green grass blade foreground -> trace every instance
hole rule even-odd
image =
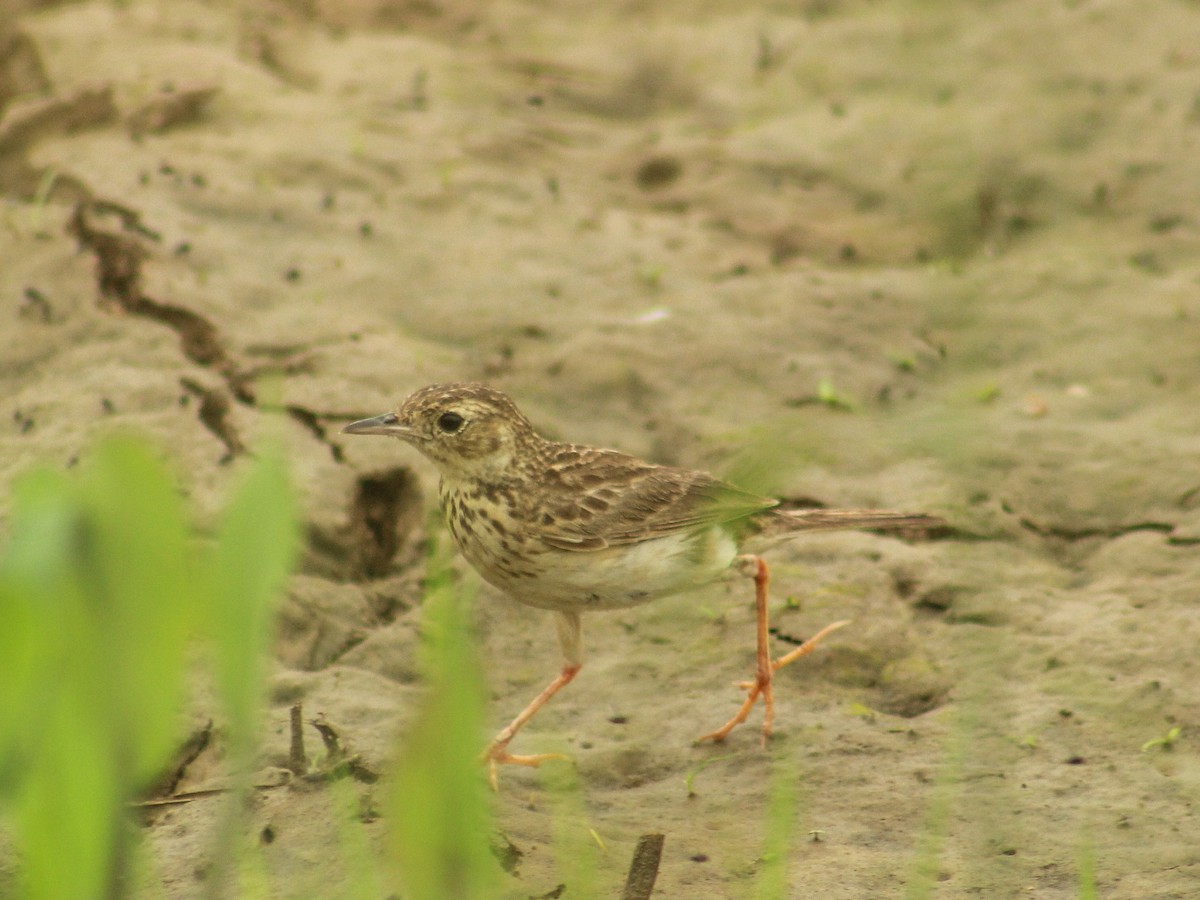
[[[230,754],[243,763],[253,751],[263,710],[268,653],[273,634],[276,605],[299,551],[297,512],[281,455],[268,452],[249,470],[227,507],[218,528],[217,541],[207,572],[211,579],[205,609],[205,629],[214,646],[217,683],[229,718]]]
[[[267,452],[247,471],[220,519],[216,542],[200,579],[205,588],[203,630],[212,647],[216,682],[227,718],[228,757],[234,789],[226,801],[215,834],[214,871],[206,883],[209,897],[241,895],[245,876],[254,879],[256,872],[243,855],[246,849],[238,840],[246,794],[251,790],[259,724],[263,717],[267,667],[277,603],[298,554],[300,535],[295,501],[280,452]]]
[[[772,763],[770,790],[765,816],[764,845],[759,873],[755,886],[754,897],[758,900],[783,900],[794,895],[789,887],[790,870],[797,856],[798,827],[800,822],[802,793],[802,773],[797,770],[795,761],[780,753],[775,756]]]
[[[491,831],[488,793],[479,756],[483,718],[482,684],[461,585],[454,582],[446,551],[435,545],[429,556],[423,609],[425,696],[402,738],[385,801],[385,815],[389,826],[388,852],[397,889],[406,900],[489,900],[497,895],[498,866],[487,845]]]
[[[5,681],[0,707],[5,712],[0,754],[4,771],[3,795],[22,853],[22,894],[30,897],[121,896],[132,831],[123,807],[160,772],[173,750],[184,687],[186,641],[194,623],[195,599],[188,574],[187,531],[174,483],[147,447],[130,439],[114,439],[100,446],[74,478],[50,471],[38,471],[16,486],[11,533],[0,563],[0,619],[19,623],[6,633],[0,652],[17,650],[19,677]]]
[[[281,462],[272,456],[257,463],[231,507],[221,542],[246,540],[257,554],[221,550],[210,557],[196,555],[185,505],[165,464],[141,441],[122,436],[102,442],[74,473],[39,470],[19,481],[13,489],[12,514],[0,560],[0,657],[5,660],[5,677],[0,680],[0,810],[21,854],[18,895],[33,898],[122,897],[133,892],[128,877],[135,833],[127,808],[168,765],[179,741],[191,645],[203,631],[229,641],[232,628],[265,621],[294,553],[294,513]],[[240,683],[235,697],[226,672],[227,704],[244,731],[256,708],[245,696],[261,696],[261,680]],[[260,667],[265,648],[264,625],[221,657],[245,659],[253,642]],[[234,592],[249,609],[230,621]]]

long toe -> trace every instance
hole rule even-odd
[[[557,760],[570,761],[570,757],[559,753],[552,753],[525,755],[511,754],[502,747],[493,746],[485,750],[481,760],[488,766],[488,779],[493,790],[498,790],[498,765],[519,765],[533,768],[537,768],[545,760]]]
[[[498,764],[505,764],[518,765],[536,768],[545,760],[556,760],[571,761],[569,756],[558,753],[551,753],[527,755],[518,755],[505,753],[497,757],[492,757],[491,762]]]
[[[747,683],[748,694],[738,712],[727,722],[717,730],[701,736],[696,739],[696,744],[709,740],[716,742],[723,741],[733,729],[745,721],[761,693],[761,685],[756,681]]]

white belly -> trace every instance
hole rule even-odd
[[[700,531],[662,537],[631,545],[612,547],[597,551],[549,551],[536,557],[537,578],[507,579],[496,585],[520,602],[547,609],[570,610],[612,609],[631,606],[705,585],[719,578],[732,563],[737,553],[737,546],[730,534],[722,528],[714,526]]]

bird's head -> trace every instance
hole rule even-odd
[[[509,397],[500,391],[478,383],[443,383],[430,385],[413,393],[392,412],[351,423],[342,429],[342,433],[392,436],[406,441],[432,461],[444,476],[485,479],[501,475],[508,468],[520,447],[537,439],[531,425]]]

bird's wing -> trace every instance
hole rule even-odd
[[[563,550],[592,551],[607,547],[628,545],[704,526],[736,521],[775,506],[777,501],[746,493],[703,472],[654,465],[619,452],[561,444],[551,455],[541,482],[548,487],[549,498],[535,527],[539,536],[547,545]]]

